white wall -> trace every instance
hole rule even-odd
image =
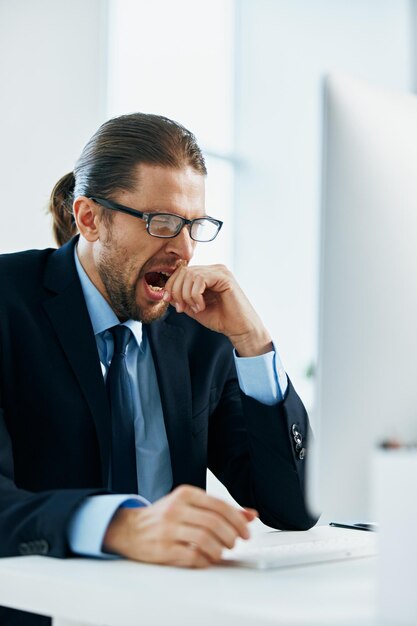
[[[105,69],[105,34],[106,2],[102,0],[0,0],[0,136],[1,140],[0,161],[0,252],[52,245],[50,222],[44,212],[53,185],[62,175],[70,171],[84,144],[104,119]]]
[[[313,385],[304,378],[305,369],[317,355],[317,323],[321,118],[321,78],[329,70],[337,68],[383,85],[407,90],[414,85],[413,69],[415,65],[412,37],[413,14],[412,3],[404,0],[271,0],[237,0],[236,55],[236,151],[241,164],[237,172],[236,195],[236,214],[235,267],[242,282],[273,333],[287,369],[308,405],[313,403]]]

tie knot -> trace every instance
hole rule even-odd
[[[124,325],[119,324],[110,328],[109,331],[112,333],[114,341],[114,355],[117,354],[124,356],[126,353],[126,349],[132,334],[130,328]]]

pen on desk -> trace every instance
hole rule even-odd
[[[394,438],[389,438],[391,439],[386,439],[382,441],[378,446],[382,449],[398,449],[403,447],[403,444],[398,439]]]
[[[329,525],[333,527],[345,528],[350,529],[366,531],[376,532],[379,526],[375,523],[366,523],[364,522],[352,523],[330,522]]]
[[[417,445],[415,442],[405,443],[400,440],[396,438],[390,438],[382,441],[378,446],[380,449],[387,450],[409,449],[413,449],[417,447]]]

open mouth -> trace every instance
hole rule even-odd
[[[166,272],[147,272],[144,277],[147,284],[150,288],[156,292],[162,291],[164,288],[166,283],[170,276],[170,274]]]

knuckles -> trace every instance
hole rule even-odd
[[[183,282],[187,276],[193,280],[202,279],[203,281],[206,277],[215,275],[221,277],[233,278],[233,274],[227,266],[223,264],[204,265],[186,266],[180,268],[177,278],[181,276]],[[180,281],[177,280],[173,285],[173,290],[178,289]],[[170,285],[172,279],[170,279],[166,285]]]
[[[162,521],[168,524],[174,522],[179,518],[180,512],[180,505],[175,501],[171,501],[173,502],[168,503],[164,509],[161,515]]]
[[[196,492],[197,488],[190,485],[180,485],[174,489],[171,495],[174,500],[179,501],[188,501],[192,496]]]
[[[175,522],[180,516],[181,511],[184,505],[188,503],[192,497],[193,492],[195,488],[188,485],[182,485],[174,489],[174,491],[166,497],[163,509],[160,514],[161,520],[169,523],[171,522]]]

